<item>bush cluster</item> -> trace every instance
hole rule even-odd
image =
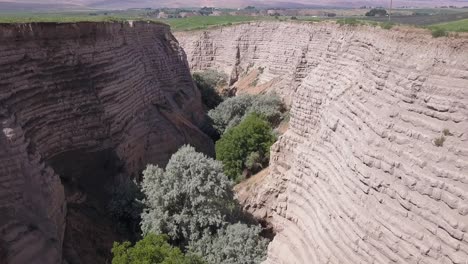
[[[224,172],[232,179],[238,181],[242,180],[241,176],[245,168],[252,169],[256,166],[260,167],[264,164],[268,162],[269,156],[269,150],[275,139],[271,126],[266,120],[256,113],[252,113],[243,121],[237,126],[228,130],[216,144],[216,158],[224,164]]]
[[[205,256],[205,260],[209,263],[216,264],[220,263],[227,264],[254,263],[261,263],[264,259],[268,244],[268,241],[260,236],[261,229],[257,226],[250,226],[240,223],[236,223],[223,228],[218,231],[216,235],[214,235],[207,233],[200,239],[191,243],[189,248],[192,252],[196,252],[201,255]]]
[[[250,95],[246,94],[230,98],[226,100],[208,113],[209,117],[212,119],[214,128],[217,130],[220,135],[224,134],[228,129],[236,126],[247,116],[251,113],[258,113],[268,120],[273,126],[278,125],[283,116],[284,108],[280,98],[276,94],[258,95]]]
[[[386,10],[381,8],[376,8],[372,9],[365,14],[365,16],[387,16],[388,14]]]
[[[193,254],[183,254],[179,248],[171,246],[168,242],[168,236],[162,235],[148,234],[146,237],[139,241],[133,246],[128,242],[119,243],[115,242],[112,249],[113,256],[112,264],[186,264],[203,264],[205,263],[201,257]]]
[[[252,264],[259,263],[265,259],[268,241],[260,236],[260,227],[238,222],[243,220],[238,214],[240,207],[234,199],[232,188],[233,184],[223,172],[222,164],[196,151],[193,147],[185,146],[172,156],[165,169],[149,164],[145,170],[142,185],[142,190],[145,196],[144,203],[146,207],[142,215],[141,227],[145,238],[139,242],[132,248],[129,242],[121,244],[115,243],[112,251],[114,255],[113,264],[148,263],[171,263],[194,264],[203,263],[198,256],[202,256],[204,261],[210,264],[226,263],[231,264]],[[166,241],[185,249],[188,253],[184,255],[180,250],[169,245]],[[153,234],[167,234],[168,238]]]
[[[143,206],[141,202],[139,202],[143,197],[138,185],[128,177],[124,177],[110,188],[111,199],[108,204],[108,209],[113,219],[117,221],[117,227],[122,230],[126,228],[132,231],[135,230],[140,220],[140,216],[142,212]]]
[[[198,239],[202,236],[205,229],[218,229],[226,222],[227,210],[233,207],[234,200],[232,189],[232,183],[223,172],[222,164],[199,153],[192,147],[183,147],[172,156],[164,170],[156,166],[148,165],[143,174],[142,190],[146,197],[144,201],[146,208],[143,212],[141,226],[144,234],[152,233],[167,234],[175,241],[181,244]]]
[[[207,71],[195,73],[193,74],[193,78],[197,87],[200,90],[203,104],[209,109],[212,109],[219,105],[223,100],[223,99],[218,92],[218,88],[219,88],[227,84],[227,78],[228,78],[225,74],[212,70],[207,70]]]
[[[431,33],[434,38],[443,37],[448,36],[448,32],[443,29],[439,28],[435,28],[431,30]]]

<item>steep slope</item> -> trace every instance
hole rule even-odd
[[[466,263],[468,254],[468,39],[434,39],[426,32],[413,29],[382,30],[377,28],[341,26],[330,23],[310,24],[261,22],[196,32],[181,33],[176,36],[188,55],[190,65],[193,70],[212,68],[223,70],[236,78],[250,69],[264,68],[258,83],[272,82],[272,88],[291,101],[291,115],[290,128],[272,148],[270,174],[258,182],[239,191],[240,198],[245,204],[246,209],[272,223],[278,233],[269,247],[268,263]]]
[[[0,25],[0,121],[1,127],[0,144],[0,252],[2,263],[62,263],[62,250],[68,263],[104,263],[115,235],[105,211],[107,188],[119,177],[137,176],[147,163],[164,164],[179,146],[188,143],[207,153],[213,153],[212,141],[197,128],[204,123],[204,115],[198,90],[194,87],[184,53],[166,25],[136,23],[92,23],[58,24],[52,23]]]

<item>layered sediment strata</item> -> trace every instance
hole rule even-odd
[[[291,117],[289,129],[272,148],[270,172],[256,187],[249,186],[239,192],[246,208],[258,217],[269,220],[275,227],[277,234],[269,248],[268,263],[467,263],[468,253],[468,40],[463,38],[432,38],[426,31],[413,29],[398,29],[386,30],[368,27],[341,26],[330,23],[313,24],[261,22],[196,32],[181,33],[177,36],[188,56],[192,70],[215,68],[235,75],[250,68],[264,68],[260,83],[276,81],[273,88],[291,101]]]
[[[78,244],[93,243],[102,238],[102,234],[86,224],[90,220],[66,219],[68,202],[78,208],[72,215],[83,215],[79,205],[88,206],[105,190],[103,184],[111,184],[113,175],[89,174],[91,168],[97,167],[105,174],[110,168],[117,173],[136,177],[147,163],[163,165],[180,146],[188,143],[207,153],[213,153],[212,141],[197,128],[203,125],[204,115],[199,93],[192,82],[185,54],[166,25],[140,22],[127,23],[66,23],[0,24],[0,122],[1,126],[0,141],[0,251],[8,263],[62,263],[62,248],[67,248],[76,259],[65,259],[70,263],[97,263],[105,257],[96,255],[93,262],[88,261],[93,253]],[[63,239],[66,228],[67,238],[80,237],[80,242]],[[73,223],[74,229],[68,231],[66,223]],[[65,180],[65,192],[59,177]],[[107,249],[102,255],[108,255],[109,245]]]

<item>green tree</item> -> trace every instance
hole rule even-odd
[[[237,125],[251,113],[257,113],[263,115],[273,126],[277,125],[282,118],[282,114],[285,110],[280,98],[276,94],[256,95],[243,94],[226,100],[208,113],[209,117],[212,119],[214,127],[221,135],[231,128]]]
[[[156,166],[149,165],[143,173],[144,177],[142,184],[142,190],[146,197],[144,201],[147,208],[142,214],[141,228],[144,234],[151,233],[161,233],[168,234],[172,240],[182,245],[201,237],[205,229],[216,230],[223,226],[235,203],[232,190],[232,183],[223,172],[223,168],[221,163],[195,151],[194,147],[184,146],[172,156],[164,170]]]
[[[221,229],[214,235],[207,233],[199,240],[190,244],[190,250],[204,256],[204,259],[211,264],[217,264],[221,263],[226,264],[255,264],[260,263],[265,260],[267,251],[268,241],[260,236],[261,228],[257,226],[249,226],[245,224],[237,223]]]
[[[208,109],[212,109],[218,106],[223,100],[217,91],[217,88],[227,84],[226,80],[227,76],[223,74],[213,70],[207,70],[207,71],[195,73],[193,74],[193,78],[197,87],[200,90],[203,103]]]
[[[173,247],[167,242],[168,238],[167,236],[163,235],[148,234],[146,237],[139,241],[132,247],[129,241],[121,243],[115,242],[114,243],[112,250],[113,257],[112,264],[203,264],[204,262],[200,257],[192,254],[184,255],[179,248]]]
[[[223,162],[224,168],[224,172],[232,179],[239,180],[239,177],[242,173],[247,159],[253,152],[257,152],[262,159],[268,160],[269,156],[269,150],[275,139],[270,124],[260,116],[258,114],[252,113],[243,121],[237,126],[227,131],[223,136],[216,144],[216,155],[217,159]]]
[[[372,9],[364,15],[367,16],[387,16],[388,14],[386,10],[381,8],[376,8]]]
[[[133,232],[137,229],[140,221],[140,217],[143,207],[143,205],[138,201],[144,198],[137,184],[128,177],[123,177],[120,181],[116,182],[116,184],[111,187],[110,191],[111,195],[111,199],[108,204],[108,209],[113,219],[117,221],[117,227],[121,228],[126,228]]]

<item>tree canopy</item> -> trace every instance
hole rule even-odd
[[[226,100],[220,104],[213,110],[209,111],[208,115],[212,119],[214,128],[221,134],[225,133],[228,129],[236,126],[251,113],[255,113],[260,114],[273,125],[278,124],[282,117],[282,112],[284,112],[284,107],[279,97],[275,94],[259,95],[254,95],[244,94]]]
[[[205,262],[198,256],[191,254],[184,255],[179,248],[171,246],[167,241],[169,237],[162,235],[148,234],[146,237],[139,241],[133,246],[132,246],[130,242],[125,242],[121,243],[115,242],[112,249],[113,256],[112,264],[204,264]]]
[[[367,16],[387,16],[387,14],[388,14],[386,10],[381,8],[376,8],[372,9],[364,15]]]
[[[242,174],[243,170],[246,166],[247,159],[253,156],[260,156],[256,159],[264,160],[269,158],[269,150],[275,139],[270,125],[266,120],[256,113],[251,113],[244,121],[234,128],[228,130],[216,144],[216,156],[218,160],[222,161],[224,168],[224,172],[232,179],[237,179]]]
[[[232,183],[223,172],[223,168],[220,162],[207,157],[203,154],[196,152],[194,148],[189,146],[185,146],[172,156],[164,170],[156,166],[149,165],[143,173],[144,177],[142,184],[142,190],[146,197],[144,201],[147,208],[143,213],[141,225],[143,233],[164,233],[169,235],[172,240],[176,240],[181,243],[200,238],[206,228],[216,229],[220,227],[226,222],[226,218],[229,213],[225,211],[233,207],[234,200],[232,189]]]
[[[223,263],[224,264],[253,264],[260,263],[265,260],[268,243],[268,240],[263,238],[260,236],[261,228],[257,226],[249,226],[245,224],[237,223],[226,227],[219,230],[216,235],[205,234],[200,240],[191,243],[190,250],[204,256],[204,258],[208,263],[213,264]]]

